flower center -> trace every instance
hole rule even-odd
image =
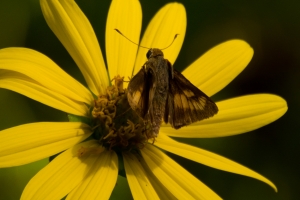
[[[124,78],[117,75],[113,80],[115,81],[115,85],[107,87],[107,95],[99,96],[95,103],[92,113],[94,130],[93,137],[99,141],[99,144],[110,150],[123,151],[128,151],[136,149],[140,149],[144,147],[148,140],[151,139],[154,141],[155,137],[152,130],[151,124],[138,116],[131,108],[128,102],[127,97],[127,91],[123,87]]]

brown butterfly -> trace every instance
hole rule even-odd
[[[150,121],[154,134],[157,135],[159,131],[162,120],[166,123],[170,123],[173,128],[178,129],[189,124],[214,116],[218,111],[218,106],[205,94],[184,77],[181,73],[174,69],[169,61],[165,59],[162,50],[155,48],[151,48],[146,55],[148,60],[141,69],[129,82],[127,97],[131,108],[142,118],[146,121]]]

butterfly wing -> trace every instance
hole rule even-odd
[[[144,65],[141,70],[130,80],[128,87],[128,91],[127,95],[128,101],[131,107],[141,118],[145,119],[147,118],[147,114],[149,110],[151,107],[151,105],[155,90],[155,76],[154,76],[152,71],[148,71],[146,72]]]
[[[171,64],[169,64],[170,71],[171,73],[173,69],[173,78],[170,76],[168,97],[166,105],[166,109],[164,117],[164,121],[167,123],[170,123],[173,128],[177,129],[190,124],[194,122],[202,120],[211,117],[217,113],[218,109],[215,103],[204,93],[195,86],[188,80],[179,72],[172,68]]]

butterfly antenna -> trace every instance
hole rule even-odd
[[[142,46],[134,42],[127,37],[120,31],[117,29],[113,29],[116,31],[121,35],[134,44],[135,44],[140,47],[147,49],[151,49],[150,48]]]
[[[175,34],[173,41],[172,40],[171,44],[166,47],[162,49],[159,50],[163,50],[166,49],[172,45],[179,34]]]

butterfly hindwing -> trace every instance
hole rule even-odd
[[[173,78],[171,74],[170,76],[168,98],[166,104],[166,108],[164,118],[165,123],[170,123],[173,128],[177,129],[183,126],[185,126],[197,121],[199,121],[211,117],[217,113],[218,109],[215,103],[205,94],[195,86],[180,73],[176,70],[172,68],[171,64],[169,63],[170,74],[173,73]]]
[[[141,70],[131,79],[128,86],[128,90],[127,97],[130,105],[133,110],[135,110],[138,115],[144,119],[146,119],[148,111],[151,106],[152,100],[154,95],[155,87],[155,77],[150,71],[146,72],[144,65]]]

